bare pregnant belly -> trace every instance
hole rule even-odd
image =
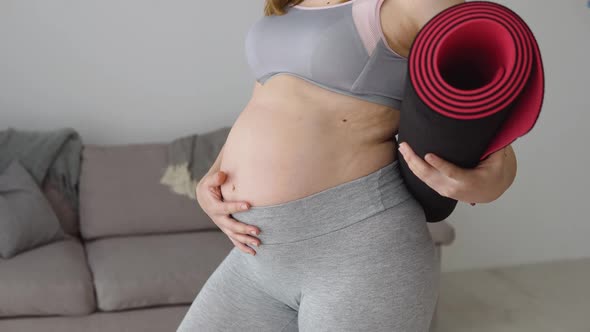
[[[225,201],[245,200],[254,206],[265,206],[279,204],[306,196],[368,174],[397,159],[395,135],[399,118],[398,111],[346,96],[340,95],[300,82],[293,82],[292,78],[285,78],[283,86],[267,86],[256,88],[252,98],[233,125],[225,143],[220,169],[228,174],[226,182],[220,188]],[[287,88],[290,83],[300,88],[304,85],[305,97],[292,92],[298,90],[294,87]],[[330,102],[322,103],[323,98]]]

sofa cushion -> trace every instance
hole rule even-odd
[[[65,234],[55,213],[36,182],[26,169],[22,166],[18,159],[14,159],[6,169],[0,175],[0,258],[10,258],[20,253],[51,242],[64,239]]]
[[[161,305],[190,304],[209,276],[234,246],[228,237],[220,230],[173,234],[106,238],[92,241],[86,244],[87,248],[88,261],[94,276],[98,308],[104,311],[111,311]]]
[[[131,144],[107,146],[86,145],[83,150],[80,186],[80,232],[85,239],[94,239],[99,237],[117,235],[135,235],[172,232],[179,232],[218,228],[203,211],[196,200],[172,192],[169,187],[159,182],[167,167],[167,144]]]
[[[87,316],[75,317],[59,317],[4,319],[0,320],[0,331],[13,332],[36,332],[40,331],[45,332],[174,332],[177,328],[188,310],[189,306],[175,306],[171,307],[162,307],[120,312],[98,312]]]
[[[55,242],[26,252],[7,260],[0,259],[0,317],[6,317],[30,315],[40,316],[49,315],[79,315],[91,313],[95,308],[93,288],[90,272],[86,263],[85,254],[82,246],[77,239],[69,239],[64,241]]]

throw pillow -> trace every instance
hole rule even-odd
[[[51,206],[30,174],[16,158],[0,176],[0,257],[7,259],[27,250],[56,241],[64,239],[65,235],[57,217]]]

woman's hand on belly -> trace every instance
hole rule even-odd
[[[257,227],[243,223],[231,217],[230,214],[235,212],[249,210],[249,203],[241,201],[223,201],[220,186],[227,180],[227,174],[222,171],[218,171],[205,176],[201,179],[196,187],[196,191],[197,201],[203,210],[221,230],[227,235],[234,245],[244,252],[254,255],[257,253],[244,243],[249,243],[255,246],[259,246],[260,240],[254,236],[261,232]]]

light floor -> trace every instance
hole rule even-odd
[[[438,318],[436,332],[550,332],[590,332],[590,259],[573,260],[482,270],[451,272],[442,275]]]

